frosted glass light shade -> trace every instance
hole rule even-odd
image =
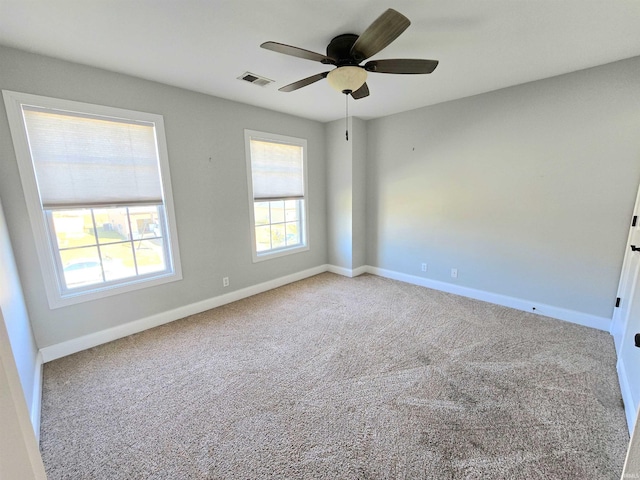
[[[329,72],[327,79],[329,83],[332,87],[340,92],[345,93],[345,91],[350,91],[352,92],[358,90],[366,81],[367,77],[367,73],[363,68],[356,66],[342,66],[344,67],[339,67]]]

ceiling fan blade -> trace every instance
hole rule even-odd
[[[314,83],[322,79],[326,78],[329,72],[324,72],[306,78],[290,84],[280,88],[279,91],[286,92],[291,92]]]
[[[386,59],[382,60],[375,60],[367,62],[364,66],[365,70],[370,72],[400,74],[428,74],[434,71],[439,62],[436,60],[412,59]]]
[[[386,47],[408,28],[410,22],[408,18],[393,9],[388,9],[369,26],[358,38],[351,49],[351,55],[359,62],[368,58],[374,55]]]
[[[360,99],[369,96],[369,91],[368,87],[366,83],[364,83],[359,89],[351,93],[351,95],[355,100]]]
[[[326,64],[335,64],[335,60],[324,55],[300,48],[276,42],[269,41],[261,44],[260,46],[265,49],[280,53],[297,57],[309,60],[316,61]]]

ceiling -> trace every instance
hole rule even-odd
[[[291,93],[279,92],[277,88],[328,69],[326,65],[261,49],[258,45],[269,40],[292,45],[324,54],[328,42],[338,33],[362,33],[386,8],[394,8],[409,18],[412,24],[398,39],[372,58],[423,58],[440,60],[438,68],[431,75],[392,75],[371,73],[368,80],[371,96],[349,103],[349,114],[366,119],[375,118],[640,55],[640,0],[213,0],[0,0],[0,44],[127,74],[323,122],[344,117],[346,99],[324,80]],[[261,87],[236,79],[247,71],[275,80],[273,84]]]

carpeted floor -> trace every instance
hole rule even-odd
[[[327,273],[45,364],[41,448],[49,479],[247,479],[278,478],[307,479],[619,479],[629,438],[616,373],[613,340],[605,332],[369,275],[350,279]]]

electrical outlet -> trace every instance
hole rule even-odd
[[[223,287],[228,287],[229,285],[229,277],[223,277]]]
[[[422,263],[421,266],[421,271],[423,272],[427,272],[427,263]]]
[[[451,277],[453,278],[457,278],[458,276],[458,272],[457,268],[452,268],[451,271]]]

